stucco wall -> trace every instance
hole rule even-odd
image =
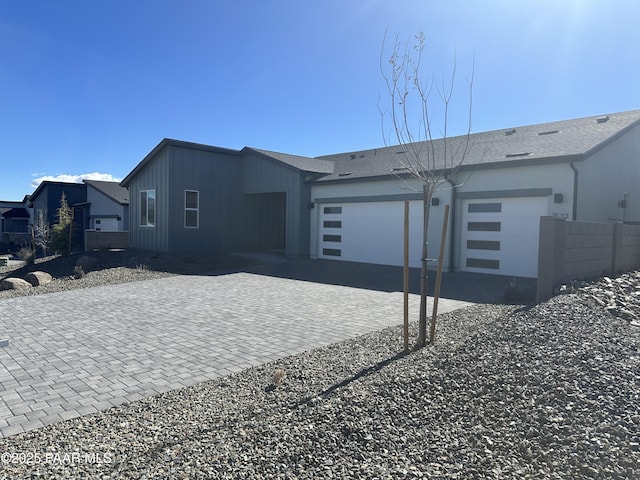
[[[91,204],[90,211],[91,218],[108,216],[110,217],[118,217],[118,231],[125,231],[129,229],[128,216],[126,212],[128,209],[128,205],[122,205],[97,190],[91,186],[87,184],[87,202]],[[90,228],[95,228],[92,224]]]
[[[622,220],[629,222],[640,222],[640,124],[626,132],[599,150],[589,155],[585,161],[575,163],[578,171],[578,206],[577,219],[581,221],[599,221]],[[625,191],[628,195],[626,212],[618,207],[618,201],[623,199]]]

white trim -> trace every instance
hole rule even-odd
[[[184,228],[195,229],[199,228],[199,190],[185,189],[184,194]],[[195,208],[187,206],[187,193],[196,193],[196,206]],[[196,212],[196,226],[191,225],[187,225],[187,212]]]
[[[138,218],[139,222],[139,226],[143,228],[155,228],[157,223],[157,197],[155,189],[145,189],[139,191],[140,206],[139,207],[139,214]],[[153,198],[154,205],[153,212],[153,223],[149,222],[149,193],[153,191]],[[146,208],[145,217],[146,223],[142,223],[142,194],[146,192],[147,196]]]

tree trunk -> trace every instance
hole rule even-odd
[[[430,185],[426,183],[423,186],[423,240],[421,264],[420,306],[419,319],[419,333],[416,348],[421,348],[427,345],[427,301],[428,279],[428,266],[427,262],[428,254],[428,226],[430,206],[431,196],[431,192]]]

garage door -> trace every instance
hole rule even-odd
[[[118,231],[118,222],[117,218],[100,218],[94,220],[95,230],[98,231]]]
[[[392,201],[394,202],[369,202],[338,204],[319,204],[319,258],[402,266],[403,262],[404,248],[403,234],[404,230],[404,202]],[[419,267],[421,238],[422,212],[421,201],[411,201],[410,206],[410,266]]]
[[[537,277],[539,222],[540,216],[547,214],[547,197],[524,197],[522,198],[512,198],[472,200],[463,201],[461,244],[461,270],[465,271],[529,277]]]

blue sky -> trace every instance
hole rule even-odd
[[[32,192],[39,178],[77,180],[81,177],[122,179],[164,137],[234,148],[250,146],[301,155],[314,156],[384,146],[379,106],[389,104],[380,70],[380,53],[385,31],[404,40],[423,30],[426,36],[425,72],[439,82],[449,78],[456,57],[457,77],[449,133],[460,134],[467,128],[468,82],[474,64],[472,131],[482,131],[640,108],[640,3],[635,0],[393,0],[56,0],[0,1],[0,200],[17,200]]]

